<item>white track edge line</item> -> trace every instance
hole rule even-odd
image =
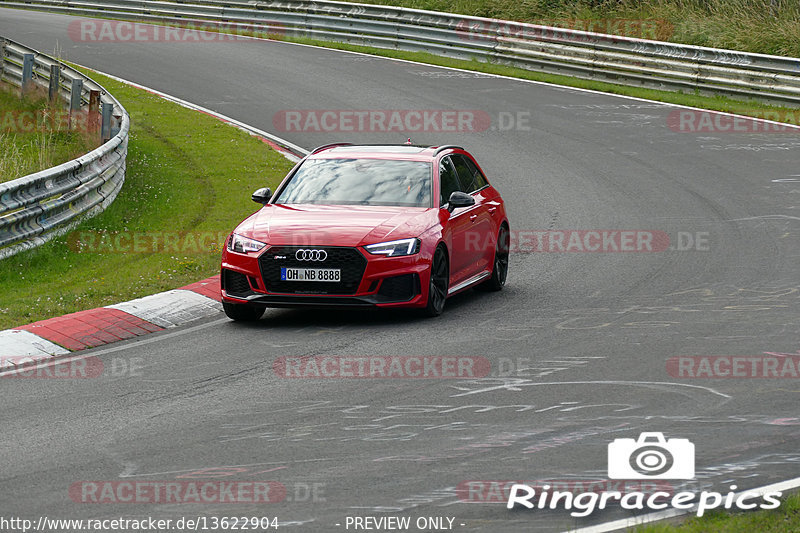
[[[225,317],[175,331],[170,331],[166,328],[128,339],[123,339],[121,345],[117,342],[105,345],[73,352],[69,354],[57,355],[33,364],[26,365],[22,368],[27,372],[33,370],[82,360],[128,349],[134,346],[139,346],[153,343],[165,339],[190,333],[226,322],[230,322],[229,318]],[[0,378],[10,375],[19,374],[20,368],[0,371]],[[85,353],[91,350],[95,350],[90,353]]]

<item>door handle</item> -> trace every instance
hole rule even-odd
[[[493,215],[496,211],[497,208],[495,207],[490,207],[489,209],[488,207],[488,212]]]
[[[474,214],[469,217],[472,222],[474,222],[476,219],[478,215],[476,214]]]

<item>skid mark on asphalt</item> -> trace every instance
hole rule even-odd
[[[637,387],[651,389],[670,390],[688,397],[695,397],[690,393],[699,391],[728,400],[730,396],[709,387],[670,382],[628,381],[578,381],[556,382],[536,382],[522,378],[488,378],[474,380],[468,383],[476,388],[469,388],[462,385],[451,385],[450,387],[464,392],[451,395],[451,397],[459,397],[501,391],[508,391],[517,392],[521,391],[526,387],[551,386],[586,385],[604,385]],[[497,384],[486,384],[493,381]]]

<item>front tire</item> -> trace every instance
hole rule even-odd
[[[437,248],[432,261],[427,304],[423,311],[424,315],[430,317],[438,316],[442,314],[445,304],[449,287],[449,267],[447,254],[442,246]]]
[[[504,286],[507,278],[509,263],[510,233],[507,227],[504,224],[500,229],[498,235],[491,277],[478,287],[483,290],[493,292],[500,291]]]
[[[230,303],[222,301],[223,309],[227,317],[235,321],[250,322],[259,320],[264,315],[265,308],[257,306],[251,305]]]

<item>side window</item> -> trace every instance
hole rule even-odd
[[[471,193],[476,191],[487,185],[486,180],[477,167],[469,158],[461,155],[452,156],[453,162],[457,171],[460,182],[464,185],[464,192]]]
[[[461,189],[457,176],[449,157],[444,157],[440,162],[439,168],[440,186],[440,206],[447,204],[452,193]]]
[[[485,177],[477,166],[470,158],[462,156],[468,168],[470,168],[475,180],[476,189],[480,189],[487,186],[488,183]]]

